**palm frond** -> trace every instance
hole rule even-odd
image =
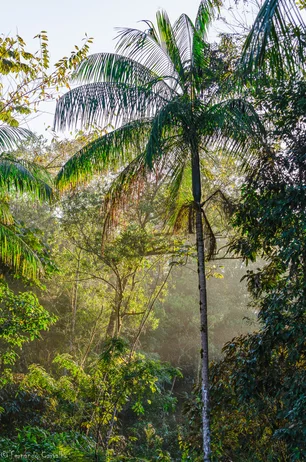
[[[4,196],[0,197],[0,223],[2,223],[5,225],[11,225],[14,223],[14,219],[11,212],[8,202],[8,198]]]
[[[0,156],[0,191],[7,192],[16,192],[23,193],[25,192],[40,200],[52,200],[54,194],[51,186],[52,182],[50,175],[40,166],[32,162],[29,162],[25,160],[16,158],[13,154],[3,153]]]
[[[146,186],[146,182],[147,178],[150,174],[145,161],[145,154],[142,152],[123,169],[113,181],[104,198],[103,204],[104,216],[104,224],[102,240],[102,245],[110,230],[115,228],[119,217],[120,212],[124,211],[125,207],[131,204],[131,202],[136,203],[138,202]]]
[[[185,76],[183,64],[182,65],[180,50],[176,41],[176,37],[168,16],[165,11],[161,10],[162,11],[158,11],[156,17],[160,40],[161,47],[164,51],[169,57],[169,61],[173,63],[174,68],[179,77],[180,86],[184,86],[185,80]]]
[[[163,156],[165,152],[169,151],[169,145],[175,144],[175,139],[180,131],[182,123],[182,118],[184,118],[184,108],[185,106],[182,98],[176,98],[163,107],[155,116],[152,121],[152,124],[146,148],[146,161],[149,168],[152,168],[154,163]]]
[[[66,187],[73,186],[82,181],[88,181],[96,173],[101,173],[108,169],[115,169],[122,165],[132,161],[135,156],[137,156],[137,152],[142,152],[146,144],[147,137],[151,127],[151,120],[146,119],[139,121],[134,121],[119,128],[95,140],[87,145],[75,154],[61,169],[57,177],[56,182],[62,189]]]
[[[136,61],[122,55],[111,53],[97,53],[90,56],[80,63],[73,75],[73,81],[77,83],[106,82],[114,82],[126,84],[143,85],[158,77],[158,75]]]
[[[19,127],[14,127],[7,125],[0,125],[0,151],[8,151],[14,149],[19,142],[27,138],[35,136],[29,130]]]
[[[212,257],[216,252],[217,246],[217,242],[215,234],[212,228],[204,210],[202,209],[203,226],[204,232],[204,236],[206,244],[205,247],[207,255],[208,260],[212,258]]]
[[[222,4],[221,0],[201,0],[198,10],[195,22],[195,28],[199,33],[202,39],[205,39],[209,27],[219,11],[220,7]]]
[[[203,75],[209,67],[210,55],[209,56],[210,47],[206,40],[206,34],[202,32],[201,27],[195,27],[193,35],[192,52],[192,64],[191,66],[193,74],[196,80],[195,82],[197,90],[200,91],[201,88],[203,88]]]
[[[138,62],[155,74],[163,78],[166,83],[169,79],[169,85],[174,91],[178,83],[178,75],[174,66],[169,56],[161,46],[155,30],[152,25],[148,31],[142,31],[137,29],[125,28],[121,29],[117,37],[118,41],[116,49],[118,53],[120,53]]]
[[[173,27],[173,31],[176,41],[180,56],[181,64],[184,69],[190,69],[193,57],[193,41],[195,29],[193,24],[189,17],[185,14],[182,14],[174,24]]]
[[[39,256],[27,242],[20,227],[16,226],[16,223],[10,225],[0,222],[0,261],[11,269],[16,274],[20,274],[24,277],[31,280],[38,280],[44,272],[44,268]]]
[[[180,206],[177,211],[173,225],[173,232],[178,233],[184,231],[190,234],[194,234],[195,222],[195,209],[193,201],[188,201]]]
[[[220,208],[220,209],[226,216],[228,218],[232,215],[235,209],[235,205],[234,204],[230,199],[230,198],[225,195],[224,192],[219,189],[218,189],[208,197],[202,202],[201,207],[205,207],[211,203],[215,203],[216,206]]]
[[[189,153],[182,149],[180,149],[175,156],[170,156],[169,169],[165,176],[165,182],[167,190],[169,194],[167,221],[172,229],[178,230],[177,223],[179,212],[184,204],[192,202],[191,187],[191,166]]]
[[[206,146],[213,144],[216,149],[230,151],[231,153],[240,155],[246,159],[245,153],[246,149],[266,142],[266,133],[265,128],[253,106],[245,100],[237,98],[224,101],[213,106],[203,113],[203,118],[199,118],[199,122],[203,127],[203,135],[206,140]]]
[[[168,179],[167,185],[169,192],[169,197],[172,204],[176,204],[181,197],[186,195],[185,189],[190,192],[190,184],[188,184],[186,188],[182,188],[186,183],[186,176],[189,180],[191,178],[190,165],[190,158],[188,154],[185,150],[180,150],[180,152],[175,155],[172,161],[172,165],[167,174],[165,179]],[[186,196],[183,199],[184,203],[186,200]]]
[[[68,92],[58,101],[55,114],[54,123],[55,128],[63,130],[70,127],[76,127],[79,125],[83,127],[94,123],[101,127],[111,124],[118,126],[133,120],[152,116],[161,107],[165,104],[164,98],[156,92],[150,86],[144,87],[137,85],[130,85],[119,83],[101,82],[103,83],[91,83],[75,88]]]
[[[121,55],[110,53],[99,53],[90,56],[79,65],[73,76],[73,82],[80,83],[108,82],[110,83],[128,85],[133,87],[138,86],[149,89],[160,95],[167,100],[173,96],[173,89],[167,85],[165,81],[155,73],[136,61]]]
[[[248,75],[248,78],[254,79],[258,69],[263,69],[267,71],[277,78],[283,78],[287,71],[292,74],[304,67],[305,47],[305,39],[306,27],[298,8],[294,0],[265,0],[258,14],[250,32],[245,42],[241,62],[243,72]]]

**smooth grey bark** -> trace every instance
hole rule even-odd
[[[197,248],[198,270],[199,287],[200,297],[200,311],[201,333],[201,357],[202,361],[201,368],[201,391],[203,407],[202,408],[203,443],[204,462],[209,462],[211,453],[210,444],[210,407],[209,384],[209,370],[208,347],[208,333],[207,310],[207,293],[206,288],[205,265],[204,240],[203,232],[202,213],[200,204],[196,204],[197,208],[196,213],[196,232]]]
[[[203,227],[202,211],[201,206],[201,185],[200,162],[197,142],[196,137],[190,139],[192,159],[192,188],[194,201],[194,205],[196,210],[196,238],[197,250],[198,274],[200,302],[201,358],[201,380],[202,410],[203,449],[203,457],[204,462],[209,462],[211,454],[210,433],[210,407],[209,384],[209,370],[208,347],[208,333],[207,310],[207,296],[205,270],[205,253]]]

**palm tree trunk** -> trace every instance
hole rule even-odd
[[[200,302],[201,344],[201,376],[202,412],[203,447],[204,462],[209,462],[211,453],[210,444],[210,410],[209,387],[209,371],[208,348],[208,334],[207,311],[207,296],[205,270],[205,254],[203,228],[202,212],[201,207],[201,185],[200,162],[197,142],[195,136],[190,140],[192,159],[192,186],[194,203],[196,210],[196,236],[197,250],[198,272]]]
[[[202,214],[200,204],[197,204],[196,217],[196,232],[197,250],[198,272],[200,299],[200,311],[201,333],[201,376],[202,380],[201,383],[202,405],[203,403],[202,412],[203,442],[204,462],[210,462],[210,419],[209,410],[210,406],[209,391],[209,372],[208,349],[208,334],[207,311],[207,294],[206,289],[205,266],[204,241],[203,231]]]

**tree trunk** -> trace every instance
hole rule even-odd
[[[120,335],[122,321],[121,316],[121,308],[123,297],[123,293],[122,284],[120,278],[116,274],[116,289],[114,302],[110,316],[109,322],[106,333],[106,338],[110,338],[117,337]]]
[[[105,337],[106,339],[113,338],[115,334],[115,328],[117,315],[115,310],[116,309],[112,308],[107,329],[106,328],[106,333]]]
[[[200,162],[196,136],[190,138],[191,153],[192,157],[192,188],[194,201],[194,205],[196,210],[196,236],[197,250],[198,272],[200,303],[201,343],[201,378],[202,410],[203,447],[204,462],[209,462],[211,453],[210,444],[210,410],[209,387],[209,371],[208,348],[208,334],[207,311],[207,296],[205,270],[205,253],[204,244],[203,225],[201,205],[201,185]]]
[[[81,250],[78,252],[77,259],[77,264],[75,277],[75,281],[73,286],[71,304],[71,309],[72,313],[71,318],[71,327],[70,348],[71,352],[73,352],[75,348],[75,335],[76,317],[77,313],[78,295],[80,273],[81,255],[82,251]]]
[[[197,204],[196,217],[196,232],[197,248],[198,270],[200,301],[201,342],[201,383],[202,405],[203,403],[202,412],[203,442],[204,462],[210,462],[210,419],[209,410],[210,406],[209,391],[209,372],[208,349],[208,334],[207,311],[207,296],[206,289],[205,266],[204,241],[202,218],[202,214],[200,204]]]

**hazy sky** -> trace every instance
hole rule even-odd
[[[5,34],[15,34],[17,30],[21,36],[29,40],[41,30],[48,30],[51,51],[56,59],[69,52],[73,45],[79,43],[85,32],[96,39],[92,49],[94,51],[111,50],[114,45],[115,27],[127,26],[137,27],[137,21],[144,19],[154,19],[156,11],[160,8],[166,9],[171,19],[175,20],[183,11],[194,18],[199,4],[198,0],[131,0],[127,1],[123,0],[106,1],[102,0],[55,0],[51,1],[35,0],[17,0],[11,1],[5,0],[1,6],[0,25],[0,31]]]
[[[51,1],[35,0],[3,0],[1,5],[0,26],[0,33],[7,35],[13,35],[17,33],[25,39],[31,51],[35,51],[33,37],[42,30],[48,31],[51,62],[56,62],[59,58],[69,55],[75,44],[80,45],[85,33],[94,38],[94,42],[91,48],[91,53],[103,51],[114,51],[116,27],[142,27],[136,22],[145,19],[154,20],[156,11],[161,8],[166,9],[172,22],[182,13],[186,13],[194,20],[199,4],[199,0],[114,0],[113,2],[104,0],[55,0]],[[30,128],[39,132],[43,132],[46,125],[52,124],[52,114],[54,110],[54,103],[40,106],[46,113],[31,122]]]

